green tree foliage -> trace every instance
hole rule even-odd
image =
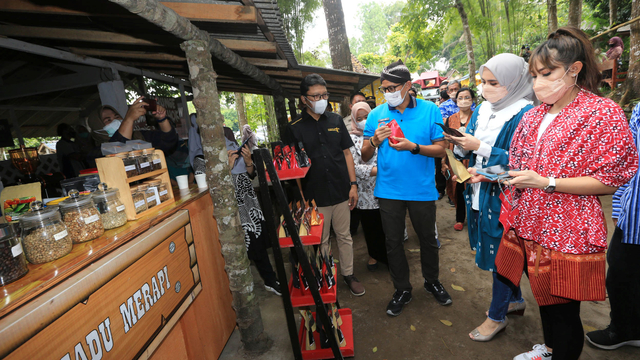
[[[356,55],[362,53],[368,53],[379,54],[384,52],[387,33],[390,23],[386,16],[382,6],[375,2],[367,2],[359,6],[359,17],[362,21],[360,24],[359,28],[362,33],[362,36],[358,43],[358,47],[356,49],[352,49],[352,53]]]
[[[314,14],[316,10],[320,8],[322,4],[320,0],[276,0],[281,13],[283,21],[284,29],[287,35],[289,42],[292,46],[297,59],[303,61],[303,45],[307,27],[311,24],[314,19]]]
[[[588,6],[593,9],[593,17],[597,19],[604,19],[608,21],[609,15],[609,0],[584,0],[584,4]],[[613,23],[616,24],[623,23],[631,19],[632,1],[630,0],[617,0],[617,18]],[[587,7],[583,5],[583,8]]]

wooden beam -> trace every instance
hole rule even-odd
[[[264,41],[242,40],[228,39],[217,39],[218,41],[231,50],[235,52],[239,51],[254,52],[276,53],[276,43],[272,42]]]
[[[168,2],[162,2],[162,4],[175,11],[176,13],[193,21],[210,22],[235,23],[252,23],[257,24],[259,15],[255,7],[239,5]],[[135,15],[128,14],[124,15],[101,10],[101,9],[91,12],[76,10],[61,6],[55,6],[39,5],[27,0],[0,0],[0,11],[7,12],[14,12],[56,15],[85,16],[116,17],[124,17],[135,18]],[[69,5],[76,5],[69,2]]]
[[[245,60],[251,64],[260,68],[275,68],[288,69],[288,60],[275,59],[253,58],[246,58],[245,56]]]
[[[68,49],[75,54],[90,56],[112,57],[119,58],[144,59],[149,60],[176,61],[182,62],[186,61],[186,58],[172,54],[151,52],[129,51],[108,50],[98,49],[90,49],[71,47]]]
[[[154,42],[119,33],[99,31],[43,27],[34,27],[11,25],[0,25],[0,35],[9,37],[32,38],[49,39],[73,41],[95,42],[117,44],[134,45],[163,46]]]
[[[263,71],[268,75],[272,76],[277,79],[281,77],[288,77],[292,78],[301,79],[313,72],[303,72],[299,70],[290,70],[292,69],[286,71],[268,70]],[[358,76],[350,76],[331,74],[322,73],[318,73],[322,78],[328,82],[334,82],[352,84],[357,84],[359,81]]]
[[[177,69],[185,69],[186,71],[186,64],[170,63],[162,63],[142,62],[130,61],[126,61],[124,62],[120,62],[124,65],[137,67],[144,68],[156,68]]]
[[[592,41],[606,34],[616,30],[620,28],[621,27],[631,24],[635,22],[640,21],[640,17],[637,17],[633,19],[624,23],[623,23],[611,28],[608,30],[590,38],[590,41]]]

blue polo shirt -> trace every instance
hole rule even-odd
[[[374,195],[379,198],[410,201],[434,201],[438,199],[438,193],[435,187],[435,169],[434,158],[421,155],[415,155],[408,151],[399,151],[392,148],[386,139],[380,146],[378,150],[377,166],[378,170]],[[368,116],[364,132],[365,140],[373,136],[377,127],[394,119],[399,125],[407,139],[421,145],[431,145],[436,141],[444,140],[441,128],[435,124],[443,121],[438,107],[433,102],[413,98],[403,114],[386,104],[376,107]]]

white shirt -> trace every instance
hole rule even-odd
[[[481,143],[478,149],[473,151],[476,157],[474,168],[479,169],[484,167],[491,155],[492,148],[495,143],[500,132],[506,123],[509,121],[525,107],[532,103],[524,99],[520,99],[507,107],[497,112],[493,112],[489,103],[483,103],[478,110],[478,117],[476,125],[476,130],[474,135]],[[472,210],[479,210],[479,197],[480,183],[471,184],[473,190],[472,195]],[[456,146],[455,151],[458,155],[465,156],[469,153],[461,149],[460,147]]]
[[[541,138],[545,131],[557,116],[560,113],[553,114],[547,113],[543,118],[542,122],[541,122],[537,137],[537,142],[539,142]]]

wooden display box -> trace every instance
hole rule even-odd
[[[122,159],[117,157],[105,157],[96,159],[99,176],[101,181],[107,184],[109,188],[117,188],[119,191],[120,198],[124,205],[128,220],[136,220],[146,215],[151,212],[165,207],[175,202],[174,195],[171,186],[170,179],[164,154],[161,150],[155,150],[155,154],[158,155],[161,162],[161,169],[133,177],[127,178]],[[169,200],[166,201],[142,212],[136,214],[134,204],[131,193],[131,183],[141,180],[150,180],[152,179],[158,179],[167,185]]]

